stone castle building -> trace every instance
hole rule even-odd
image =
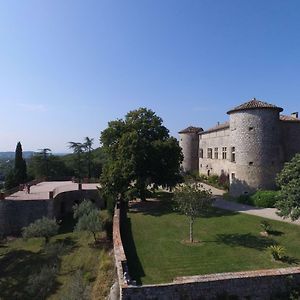
[[[297,112],[288,116],[280,114],[283,110],[282,108],[265,102],[259,101],[254,98],[250,101],[240,105],[228,111],[229,121],[206,130],[196,127],[189,127],[179,132],[180,141],[179,142],[183,152],[184,158],[182,166],[184,172],[191,172],[196,171],[202,174],[209,176],[213,174],[219,175],[223,174],[229,177],[230,184],[230,194],[235,196],[250,193],[258,189],[273,189],[275,186],[275,178],[277,173],[282,169],[284,162],[289,161],[296,153],[300,152],[300,120]]]

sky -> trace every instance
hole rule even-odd
[[[14,151],[18,141],[22,142],[23,150],[36,150],[49,147],[54,152],[68,152],[68,141],[80,142],[87,136],[94,139],[94,147],[98,147],[101,131],[105,129],[109,121],[124,117],[128,111],[143,107],[151,109],[162,118],[171,135],[177,137],[178,131],[191,125],[206,129],[229,119],[226,113],[229,109],[255,97],[284,108],[285,115],[300,109],[300,0],[252,0],[99,0],[93,1],[59,0],[39,1],[0,0],[0,151]]]

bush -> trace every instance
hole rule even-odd
[[[241,195],[235,198],[235,199],[237,203],[240,203],[248,205],[253,205],[253,203],[251,201],[250,195],[246,194],[245,195]]]
[[[274,260],[282,260],[284,258],[286,251],[286,250],[283,246],[277,245],[272,245],[267,248],[271,255]]]
[[[250,200],[253,205],[257,207],[267,208],[268,207],[274,207],[276,200],[278,192],[277,191],[265,190],[258,190],[257,192],[250,197],[251,198]]]
[[[219,184],[219,176],[217,175],[212,175],[207,178],[207,182],[210,184]]]
[[[102,221],[103,229],[104,229],[106,233],[106,237],[110,240],[112,240],[113,232],[112,233],[112,228],[113,224],[112,217],[108,211],[106,210],[102,210],[104,211],[100,211],[100,217]]]
[[[26,288],[27,293],[33,298],[31,299],[44,299],[50,294],[56,283],[55,280],[57,272],[56,268],[54,267],[44,266],[39,273],[34,274],[28,277],[28,284]]]
[[[60,226],[56,223],[55,219],[50,219],[46,217],[41,218],[43,219],[39,219],[29,225],[29,226],[22,228],[22,235],[24,239],[26,239],[36,237],[43,237],[46,239],[45,240],[46,245],[49,241],[50,237],[51,237],[57,234],[59,227]]]
[[[263,221],[262,220],[260,224],[261,228],[265,231],[263,232],[270,233],[272,231],[272,227],[271,227],[270,223],[264,220]]]

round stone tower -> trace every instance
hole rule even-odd
[[[233,195],[237,195],[249,193],[259,189],[271,189],[275,187],[275,177],[282,167],[282,161],[280,145],[281,143],[281,132],[280,127],[279,114],[283,109],[274,105],[254,99],[227,112],[230,117],[230,146],[229,153],[232,164],[230,180],[231,181],[230,192]]]
[[[179,132],[179,144],[182,149],[183,154],[184,158],[182,164],[182,168],[184,172],[189,172],[198,171],[199,169],[199,157],[198,153],[199,149],[199,132],[203,131],[203,129],[201,128],[191,126]]]

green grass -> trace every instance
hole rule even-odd
[[[140,284],[145,284],[171,282],[176,276],[185,276],[223,272],[229,272],[286,267],[300,260],[300,227],[281,222],[268,220],[273,229],[273,235],[266,237],[260,235],[261,228],[260,223],[263,218],[230,212],[218,209],[213,209],[196,220],[194,228],[194,238],[202,241],[193,245],[183,242],[189,238],[189,226],[187,217],[175,213],[164,204],[163,206],[157,205],[141,212],[130,212],[124,229],[122,233],[131,276]],[[290,260],[290,264],[286,262],[276,262],[272,260],[266,248],[274,244],[279,244],[285,247]]]
[[[103,246],[93,247],[93,237],[89,234],[85,232],[72,232],[73,224],[68,220],[61,228],[59,234],[51,239],[50,243],[55,243],[60,242],[64,243],[64,250],[60,260],[60,267],[55,286],[49,293],[49,299],[58,299],[66,293],[67,284],[78,269],[82,270],[83,277],[86,283],[93,286],[100,268],[101,270],[100,260],[106,260],[108,265],[112,261],[112,257],[108,253]],[[34,238],[26,241],[21,238],[19,238],[12,241],[4,243],[0,243],[0,299],[31,299],[26,292],[28,277],[41,269],[41,267],[49,263],[49,261],[44,250],[44,240],[40,238]],[[111,278],[106,281],[110,285]]]

